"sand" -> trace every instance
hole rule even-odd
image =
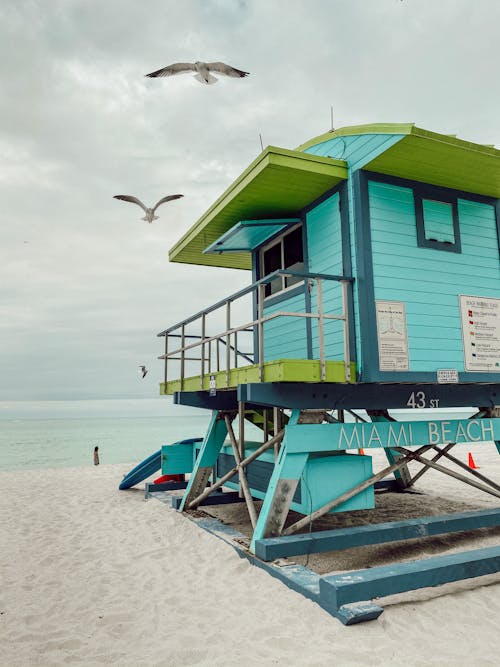
[[[201,665],[205,666],[290,665],[399,665],[476,666],[497,665],[500,652],[500,574],[384,598],[384,612],[377,621],[346,627],[317,606],[241,558],[228,545],[198,528],[193,522],[154,499],[144,500],[142,487],[119,493],[116,485],[132,465],[119,465],[0,473],[1,548],[0,553],[0,667],[77,665],[148,666]],[[410,497],[411,507],[420,498],[426,509],[477,507],[498,506],[498,500],[430,471],[417,486],[426,495]],[[459,539],[433,540],[420,547],[422,555],[498,544],[498,529]],[[361,566],[368,559],[376,563],[414,557],[416,545],[402,552],[388,546],[353,556],[345,552],[327,564],[338,570],[347,565]],[[474,450],[483,473],[500,480],[500,458],[492,445]],[[386,521],[403,496],[393,495],[377,501]],[[232,522],[234,509],[228,508],[223,519]]]

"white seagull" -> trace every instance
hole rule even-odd
[[[144,365],[140,365],[139,368],[141,369],[142,373],[142,378],[143,378],[147,375],[148,371]]]
[[[150,208],[146,207],[139,199],[134,196],[126,195],[115,195],[113,198],[124,201],[134,203],[138,205],[143,209],[146,215],[141,219],[150,223],[159,218],[159,216],[154,215],[157,208],[163,203],[183,197],[183,194],[177,194],[173,195],[169,195],[164,197],[157,202],[154,207]]]
[[[242,78],[248,76],[249,72],[238,69],[221,62],[210,62],[208,63],[198,61],[194,63],[175,63],[153,72],[145,75],[147,77],[166,77],[193,71],[197,73],[193,77],[202,83],[210,85],[216,83],[218,79],[209,72],[213,72],[227,76],[237,78]]]

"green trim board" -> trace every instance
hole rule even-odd
[[[280,218],[276,219],[244,220],[240,221],[213,243],[204,250],[204,254],[209,253],[238,252],[250,252],[262,245],[276,235],[294,225],[301,223],[301,218]]]
[[[246,169],[172,248],[169,254],[169,261],[245,269],[251,269],[251,253],[203,254],[204,250],[239,221],[254,218],[296,217],[311,202],[347,178],[347,166],[344,161],[321,157],[286,149],[269,146]]]
[[[280,359],[263,363],[263,382],[320,382],[321,375],[320,360],[291,359]],[[229,387],[226,378],[226,370],[204,375],[202,387],[200,375],[184,379],[183,392],[195,392],[210,389],[210,377],[215,377],[215,388],[222,390],[236,387],[242,384],[259,383],[259,364],[230,369]],[[344,361],[326,361],[326,382],[341,383],[346,383]],[[160,395],[170,395],[182,390],[180,378],[160,384]],[[351,378],[356,376],[356,364],[351,362]]]
[[[480,144],[459,139],[452,135],[442,134],[418,128],[413,124],[369,124],[342,128],[316,137],[299,146],[297,150],[305,150],[315,145],[338,137],[371,134],[401,134],[401,139],[372,160],[362,166],[371,171],[477,194],[498,198],[500,194],[500,151],[492,146]]]

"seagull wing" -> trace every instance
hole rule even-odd
[[[137,204],[138,205],[146,212],[147,212],[147,208],[139,199],[134,196],[124,195],[115,195],[113,198],[124,201]]]
[[[194,63],[175,63],[170,65],[145,75],[147,77],[165,77],[180,74],[191,71],[196,71]]]
[[[212,62],[207,64],[208,70],[223,74],[227,76],[238,78],[246,77],[250,73],[245,71],[235,68],[226,64],[222,62]]]
[[[173,200],[183,197],[183,195],[181,194],[173,194],[175,195],[170,195],[166,196],[159,200],[156,204],[152,209],[153,213],[154,213],[159,206],[164,203]]]

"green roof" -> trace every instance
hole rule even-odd
[[[311,147],[338,137],[372,134],[388,134],[403,135],[400,140],[376,157],[363,165],[363,169],[472,193],[500,198],[500,151],[492,146],[475,143],[459,139],[455,135],[441,134],[419,128],[412,124],[369,124],[342,128],[316,137],[301,145],[297,150],[306,150]]]
[[[247,168],[178,242],[174,245],[169,254],[169,261],[247,269],[251,268],[251,252],[215,254],[203,254],[204,250],[240,221],[249,219],[297,217],[302,209],[347,177],[347,166],[344,161],[311,155],[306,153],[269,146]]]
[[[411,123],[399,123],[361,125],[342,128],[317,136],[293,150],[268,146],[173,247],[169,254],[169,261],[247,269],[251,269],[251,253],[247,252],[204,253],[205,249],[214,243],[240,221],[249,220],[298,217],[303,209],[347,177],[347,161],[304,153],[309,148],[339,137],[382,134],[400,136],[399,140],[381,152],[367,156],[362,169],[500,199],[500,151],[492,146],[462,140],[453,135],[441,134],[419,128]]]

